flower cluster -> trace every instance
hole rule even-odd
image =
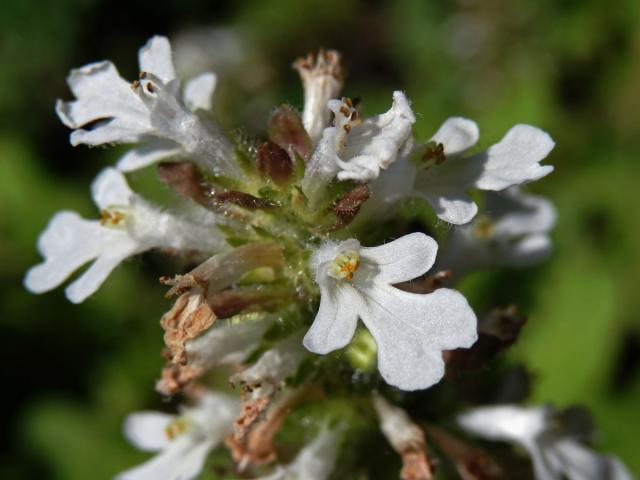
[[[151,249],[185,257],[194,267],[183,274],[159,279],[176,300],[162,318],[167,359],[156,389],[164,395],[182,394],[186,403],[179,416],[147,412],[130,415],[125,424],[125,434],[140,449],[160,452],[151,461],[120,474],[121,479],[188,479],[197,477],[212,450],[227,447],[234,469],[257,479],[327,479],[335,469],[352,478],[339,446],[356,441],[358,430],[349,415],[377,422],[392,448],[403,458],[402,479],[431,479],[433,469],[423,429],[399,405],[403,392],[430,389],[461,364],[475,361],[512,344],[522,324],[512,310],[496,312],[479,319],[452,281],[471,271],[492,266],[522,266],[542,260],[552,249],[548,235],[555,222],[555,212],[548,200],[520,191],[520,186],[549,174],[554,167],[540,164],[555,145],[547,133],[530,125],[515,125],[500,141],[483,152],[472,151],[480,136],[473,120],[450,117],[430,139],[420,143],[411,132],[416,118],[406,94],[394,91],[388,112],[364,118],[357,102],[339,96],[345,78],[337,51],[321,51],[293,63],[305,87],[302,113],[287,104],[274,109],[268,119],[265,138],[227,135],[211,114],[216,75],[207,71],[182,84],[176,74],[168,39],[154,36],[139,52],[140,77],[132,82],[123,79],[110,61],[94,63],[73,71],[67,80],[75,99],[57,102],[57,115],[72,131],[72,145],[134,144],[115,165],[102,171],[92,185],[92,195],[101,215],[89,221],[68,210],[55,214],[37,244],[44,260],[26,273],[25,286],[37,294],[56,288],[85,263],[93,263],[65,289],[68,299],[78,304],[91,296],[123,260]],[[513,432],[505,411],[483,413],[479,410],[459,420],[464,428],[488,437],[519,441],[532,454],[538,479],[556,478],[563,471],[571,477],[571,459],[590,455],[569,440],[537,441],[543,420],[522,434]],[[441,238],[430,228],[410,233],[384,222],[408,199],[416,199],[452,226]],[[124,174],[154,165],[161,181],[178,194],[181,206],[170,210],[151,203],[130,189]],[[334,405],[336,409],[318,409],[303,426],[301,447],[288,454],[280,449],[277,434],[302,405]],[[212,390],[211,378],[223,374],[240,392],[240,397]],[[622,471],[619,464],[590,458],[596,468]],[[470,191],[487,192],[482,213]],[[487,338],[497,339],[492,350],[485,348]],[[435,439],[449,436],[433,426]],[[346,418],[331,411],[350,411]]]

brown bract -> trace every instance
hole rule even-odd
[[[241,312],[261,307],[267,308],[272,304],[282,301],[289,297],[289,292],[282,292],[267,288],[250,287],[237,287],[233,289],[227,289],[216,293],[209,296],[208,301],[209,304],[218,318],[226,318]]]
[[[421,278],[393,285],[402,290],[410,293],[427,294],[445,286],[448,281],[454,276],[451,270],[443,270]]]
[[[337,219],[333,226],[332,225],[331,230],[336,230],[344,227],[350,223],[355,217],[359,211],[363,203],[370,197],[371,193],[369,187],[365,184],[363,185],[359,185],[346,193],[337,200],[333,206],[333,210],[336,215]]]
[[[250,210],[256,209],[273,208],[278,206],[275,202],[257,197],[240,191],[229,190],[224,192],[217,193],[213,195],[210,201],[214,206],[217,205],[219,206],[223,204],[228,203]]]

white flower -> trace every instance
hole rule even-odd
[[[261,478],[260,480],[327,480],[334,469],[339,439],[339,435],[325,426],[313,441],[304,447],[290,464],[277,467],[276,471],[270,475]]]
[[[357,240],[351,239],[338,244],[326,242],[311,257],[311,266],[320,289],[321,299],[318,313],[304,340],[304,345],[312,352],[324,354],[345,346],[352,340],[359,318],[364,322],[376,341],[378,352],[378,367],[384,379],[390,384],[405,390],[424,389],[438,382],[444,374],[444,363],[440,351],[471,346],[477,339],[475,315],[461,294],[450,289],[440,289],[425,295],[407,293],[392,286],[398,283],[416,278],[430,269],[435,260],[437,245],[433,239],[421,233],[413,233],[379,247],[362,248]]]
[[[514,405],[500,405],[496,406],[477,408],[458,417],[458,422],[465,430],[491,440],[499,440],[517,443],[528,451],[532,459],[536,480],[560,480],[566,477],[570,480],[632,480],[632,476],[618,458],[610,455],[603,455],[592,451],[580,444],[575,436],[563,431],[557,425],[557,411],[548,406],[527,408]]]
[[[86,263],[95,260],[89,268],[66,289],[66,295],[73,303],[80,303],[97,290],[114,268],[126,258],[153,248],[167,247],[182,250],[218,251],[227,248],[226,243],[214,224],[215,216],[203,210],[203,218],[188,220],[160,210],[131,191],[123,175],[115,169],[106,168],[92,184],[93,199],[102,212],[102,220],[84,220],[77,213],[69,211],[57,212],[39,238],[38,249],[45,258],[44,262],[31,268],[25,278],[25,287],[35,293],[43,293],[56,287],[66,280],[72,273]]]
[[[306,168],[302,184],[303,191],[313,206],[326,185],[337,176],[338,180],[352,180],[360,182],[368,182],[377,178],[381,171],[387,168],[396,160],[399,152],[411,134],[411,130],[415,119],[408,100],[402,92],[396,91],[393,95],[393,104],[390,110],[383,114],[363,120],[359,119],[357,113],[350,100],[330,100],[326,105],[335,114],[334,125],[323,130],[322,137],[316,147]]]
[[[540,196],[521,193],[517,187],[512,187],[502,192],[491,192],[486,195],[486,213],[479,215],[469,224],[457,227],[451,230],[446,246],[438,264],[440,269],[451,269],[458,277],[466,271],[494,266],[527,266],[543,260],[551,253],[552,245],[549,233],[555,224],[557,216],[556,211],[551,202]]]
[[[478,207],[467,193],[470,188],[477,188],[481,190],[500,191],[512,186],[536,180],[550,173],[554,167],[540,165],[540,161],[544,159],[554,147],[554,143],[550,136],[536,127],[520,124],[511,128],[499,143],[492,146],[487,150],[470,156],[464,156],[465,152],[475,145],[479,137],[478,127],[473,121],[458,117],[448,118],[428,144],[418,147],[414,153],[414,159],[420,166],[416,174],[414,190],[416,194],[428,200],[435,210],[439,218],[452,224],[466,224],[476,215]]]
[[[211,450],[218,446],[233,429],[233,421],[240,410],[238,399],[220,393],[206,392],[201,397],[197,405],[191,408],[184,408],[180,416],[151,412],[140,412],[129,415],[124,426],[124,434],[135,446],[144,451],[159,451],[157,455],[145,463],[119,474],[115,480],[188,480],[196,478],[203,468],[207,456]]]
[[[195,112],[200,109],[207,110],[211,108],[211,97],[217,80],[213,73],[204,73],[190,80],[180,93],[180,80],[176,78],[169,41],[165,37],[155,36],[139,51],[140,79],[132,84],[121,78],[115,66],[109,61],[93,63],[72,71],[68,79],[69,86],[77,99],[70,102],[57,101],[56,110],[63,123],[74,130],[70,138],[72,144],[98,145],[102,144],[144,142],[129,152],[119,161],[118,168],[123,171],[135,170],[166,158],[178,155],[191,159],[213,172],[234,178],[241,178],[241,174],[234,162],[233,147],[212,122],[205,120]],[[95,121],[99,122],[89,130],[81,129]]]

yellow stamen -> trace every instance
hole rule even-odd
[[[177,418],[170,422],[165,428],[165,434],[169,440],[173,440],[177,437],[183,434],[188,430],[189,424],[188,420],[184,418]]]
[[[495,224],[488,216],[484,215],[479,215],[476,219],[473,224],[473,233],[476,238],[483,239],[489,238],[493,233],[495,229]]]
[[[356,271],[360,268],[360,254],[354,250],[348,250],[339,254],[333,261],[329,269],[329,275],[339,280],[352,280]]]
[[[100,224],[104,226],[111,227],[118,226],[124,222],[125,218],[125,214],[121,211],[113,209],[106,209],[101,211]]]

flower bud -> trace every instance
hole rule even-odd
[[[311,140],[303,125],[299,115],[293,108],[287,105],[283,105],[274,111],[269,120],[268,129],[268,133],[270,140],[289,152],[293,151],[306,161],[310,155],[312,147]]]
[[[287,184],[291,178],[294,168],[293,162],[285,149],[273,142],[268,141],[260,144],[258,148],[258,153],[257,166],[259,171],[264,175],[270,178],[275,183],[282,186]]]

